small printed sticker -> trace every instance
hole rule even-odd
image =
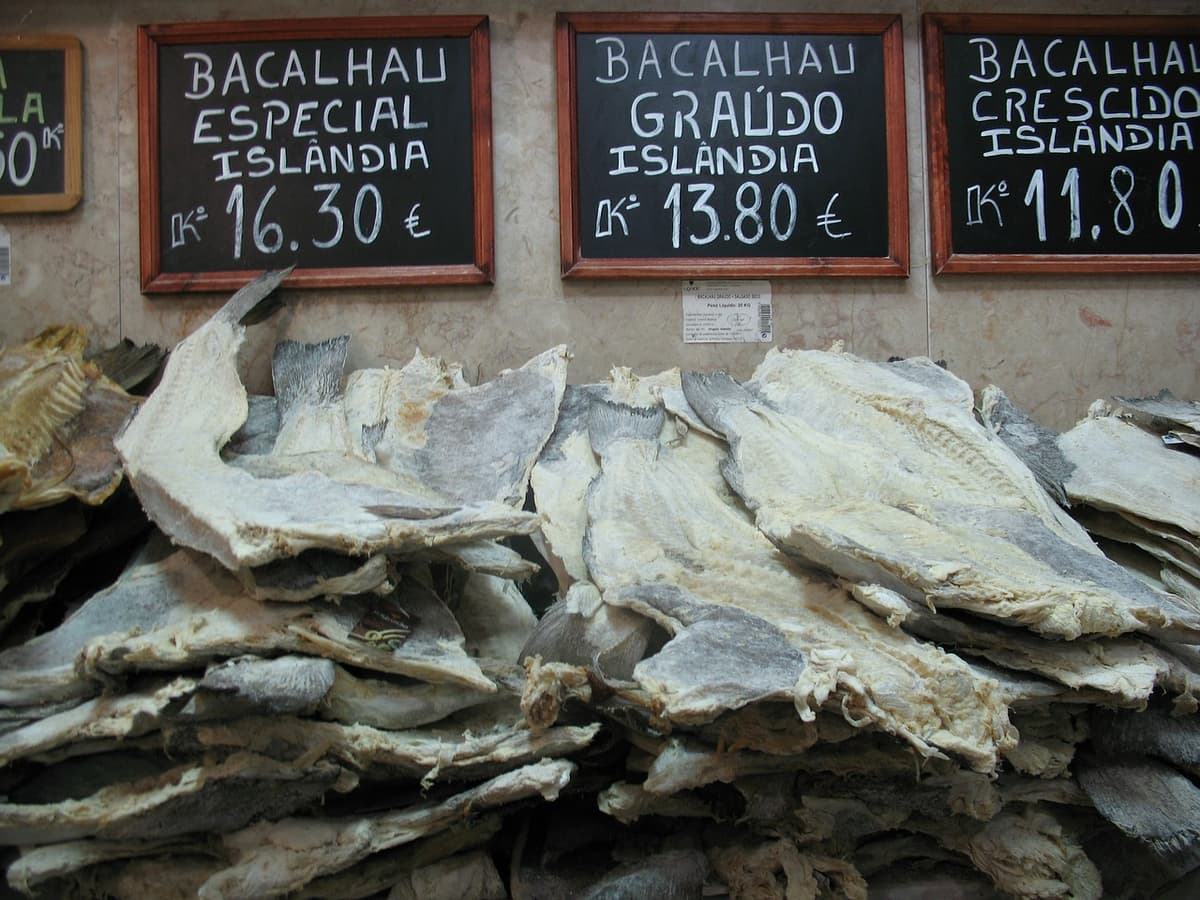
[[[408,639],[418,623],[417,617],[401,607],[393,604],[368,611],[351,631],[349,636],[365,643],[394,650],[399,649]]]
[[[770,282],[762,280],[687,281],[683,286],[683,338],[686,343],[770,343],[773,339],[772,307]]]

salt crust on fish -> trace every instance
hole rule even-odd
[[[1087,634],[1114,635],[1134,631],[1185,639],[1200,637],[1200,618],[1165,594],[1151,589],[1104,557],[1079,526],[1052,502],[1011,450],[973,418],[970,388],[931,363],[898,370],[837,352],[771,351],[744,387],[726,376],[684,376],[684,389],[694,409],[730,439],[731,462],[722,471],[755,513],[759,528],[783,549],[852,581],[880,584],[920,602],[963,609],[994,620],[1024,626],[1049,637],[1071,639]]]
[[[585,547],[588,569],[601,592],[618,597],[621,588],[658,583],[676,586],[700,601],[736,607],[771,624],[807,659],[803,672],[791,689],[798,714],[806,718],[827,702],[856,724],[873,726],[897,735],[926,756],[951,751],[983,771],[995,767],[1000,749],[1016,741],[996,682],[976,676],[961,659],[890,627],[837,586],[800,568],[761,534],[745,512],[708,485],[719,478],[720,451],[710,452],[706,467],[660,443],[661,413],[601,403],[589,419],[589,435],[601,459],[601,472],[588,490],[588,528]]]
[[[555,799],[571,779],[576,764],[561,760],[544,760],[502,775],[439,803],[420,804],[400,810],[359,817],[335,818],[292,818],[252,826],[225,836],[223,841],[234,862],[208,879],[198,893],[202,900],[257,900],[297,890],[317,877],[344,870],[370,855],[450,827],[471,813],[538,796],[548,801]]]
[[[418,585],[399,588],[399,604],[416,618],[412,633],[397,651],[350,638],[350,633],[362,617],[382,601],[378,598],[342,598],[340,603],[262,603],[246,593],[239,581],[208,556],[181,549],[159,557],[148,554],[133,563],[113,586],[96,594],[59,627],[0,654],[0,670],[4,675],[0,705],[17,706],[94,693],[107,675],[139,670],[174,670],[203,665],[215,659],[265,651],[307,653],[367,669],[438,682],[450,682],[484,692],[495,692],[495,686],[465,652],[461,630],[440,599]]]
[[[103,375],[98,366],[82,359],[87,337],[79,328],[60,327],[48,329],[28,343],[0,351],[0,511],[39,507],[73,498],[94,506],[106,501],[122,480],[122,468],[111,441],[139,402]]]
[[[275,272],[252,282],[172,351],[160,384],[116,443],[133,487],[151,519],[175,541],[209,554],[231,569],[261,564],[317,546],[356,555],[417,549],[450,540],[465,541],[527,532],[536,526],[536,517],[505,504],[493,502],[431,506],[426,496],[415,496],[398,484],[393,488],[342,480],[326,472],[311,469],[264,479],[222,460],[219,451],[247,418],[247,397],[238,374],[236,357],[246,329],[239,322],[267,296],[282,277]]]
[[[1073,502],[1135,515],[1158,523],[1168,523],[1200,537],[1200,457],[1165,447],[1159,437],[1117,416],[1106,415],[1098,408],[1058,438],[1059,448],[1075,467],[1064,486]]]

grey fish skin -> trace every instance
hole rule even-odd
[[[309,343],[287,340],[277,342],[272,359],[272,381],[281,418],[286,420],[297,405],[302,403],[315,405],[332,403],[339,395],[350,339],[349,335],[341,335],[319,342]]]
[[[215,659],[248,654],[292,652],[327,657],[351,665],[433,681],[454,683],[484,692],[495,692],[495,686],[464,651],[462,631],[447,608],[429,591],[417,584],[403,585],[391,599],[372,596],[342,597],[339,603],[262,603],[245,592],[241,584],[213,559],[187,550],[172,551],[156,541],[111,587],[94,595],[60,627],[0,654],[0,706],[26,706],[50,700],[91,695],[111,676],[139,670],[170,670],[204,665]],[[350,634],[367,613],[390,601],[400,605],[412,616],[411,632],[398,649],[358,640]]]
[[[1005,393],[993,385],[988,385],[982,390],[980,414],[984,424],[1013,450],[1030,469],[1044,489],[1064,508],[1072,504],[1063,486],[1076,466],[1063,455],[1057,444],[1057,432],[1040,425],[1015,405]]]
[[[640,860],[619,866],[607,874],[583,894],[579,900],[641,900],[652,897],[658,900],[701,900],[709,868],[705,855],[698,850],[675,850],[654,854]]]
[[[1200,616],[1161,592],[1151,590],[1102,555],[1079,525],[1053,504],[1019,460],[972,417],[969,390],[949,391],[951,375],[937,375],[933,388],[921,391],[922,383],[846,354],[769,353],[748,389],[725,375],[684,377],[684,395],[706,422],[729,438],[731,456],[721,472],[756,514],[756,526],[782,550],[853,582],[881,585],[914,600],[1023,626],[1045,636],[1070,640],[1085,635],[1113,636],[1134,631],[1177,640],[1200,641]],[[892,442],[883,445],[875,430],[886,432]],[[795,392],[808,386],[811,396]]]
[[[792,646],[782,632],[765,619],[735,607],[706,604],[673,585],[655,584],[624,587],[610,593],[612,603],[645,614],[674,634],[658,652],[642,660],[634,667],[633,677],[648,690],[663,697],[674,721],[709,721],[724,710],[735,710],[755,702],[790,699],[806,665],[806,654]]]
[[[623,588],[652,583],[675,585],[711,605],[735,607],[764,620],[784,634],[791,646],[807,654],[807,661],[790,692],[797,716],[808,722],[820,707],[837,708],[846,719],[893,733],[927,757],[955,752],[982,771],[995,767],[999,750],[1016,741],[996,681],[976,675],[961,659],[894,629],[826,577],[802,567],[769,542],[721,479],[718,468],[726,453],[706,436],[694,447],[686,440],[677,447],[649,438],[649,420],[642,414],[621,429],[590,436],[603,448],[600,473],[587,490],[587,529],[583,553],[592,579],[607,599]]]
[[[493,501],[468,505],[420,519],[379,516],[370,509],[429,509],[428,496],[415,494],[412,486],[358,456],[339,456],[353,472],[370,472],[377,480],[365,484],[309,468],[300,471],[296,458],[248,455],[236,457],[269,477],[257,477],[252,471],[225,464],[218,453],[247,419],[246,393],[238,373],[236,354],[244,338],[243,316],[262,301],[282,276],[251,282],[171,353],[160,383],[115,443],[130,481],[149,517],[177,542],[209,554],[233,571],[319,547],[356,555],[420,549],[445,541],[495,538],[534,530],[537,517]]]
[[[1079,783],[1099,812],[1126,834],[1146,844],[1163,858],[1193,849],[1200,835],[1200,789],[1188,778],[1172,767],[1150,757],[1118,756],[1105,758],[1084,756],[1076,763],[1076,776]]]
[[[1092,710],[1092,724],[1093,739],[1099,749],[1106,754],[1152,755],[1181,767],[1200,767],[1200,723],[1195,716],[1171,716],[1159,707],[1151,707],[1137,713],[1112,710],[1097,707]]]

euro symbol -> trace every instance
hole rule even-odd
[[[430,229],[417,230],[421,224],[419,214],[417,213],[422,203],[413,203],[408,216],[404,219],[404,223],[407,228],[410,235],[414,238],[422,238],[431,234]]]
[[[833,194],[825,208],[825,212],[817,217],[817,225],[822,228],[829,237],[836,239],[841,239],[851,236],[852,232],[835,233],[831,230],[833,226],[841,224],[842,220],[837,215],[832,212],[833,207],[841,192]]]

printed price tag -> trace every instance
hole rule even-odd
[[[770,282],[765,280],[722,280],[718,281],[688,281],[683,284],[683,338],[686,343],[770,343],[773,338],[771,294]]]

